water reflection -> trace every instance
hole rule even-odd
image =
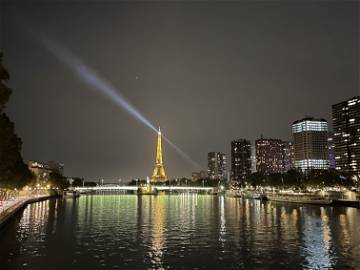
[[[153,268],[158,269],[163,269],[163,253],[165,242],[165,231],[164,220],[165,216],[164,203],[163,197],[153,197],[153,207],[149,208],[151,209],[150,213],[151,217],[152,232],[151,243],[150,255],[152,259]]]
[[[352,208],[340,208],[293,205],[204,195],[184,194],[167,196],[103,195],[82,196],[77,200],[69,199],[51,200],[30,205],[0,232],[0,261],[1,269],[119,269],[165,269],[169,268],[192,269],[222,268],[231,269],[277,269],[281,268],[304,269],[338,268],[355,269],[360,265],[360,210]]]

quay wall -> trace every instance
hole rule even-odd
[[[4,210],[0,213],[0,230],[5,226],[7,222],[13,218],[16,214],[17,213],[24,208],[29,204],[49,199],[49,198],[53,198],[56,196],[52,195],[48,195],[46,196],[42,196],[30,198],[25,198],[20,200],[13,205]]]

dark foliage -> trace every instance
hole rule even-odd
[[[9,79],[9,74],[6,69],[2,65],[2,53],[0,53],[0,188],[21,188],[35,178],[24,163],[21,154],[21,149],[22,143],[20,138],[15,134],[14,125],[3,111],[12,91],[5,84]]]
[[[329,187],[337,187],[341,186],[346,187],[350,187],[354,185],[354,184],[351,180],[340,175],[337,171],[333,170],[314,170],[304,173],[297,170],[290,170],[283,174],[273,174],[266,176],[261,174],[257,172],[250,175],[247,180],[247,184],[248,184],[254,187],[263,187],[267,186],[279,188],[293,188],[302,189],[306,187],[318,188]]]
[[[84,183],[85,185],[84,180],[83,178],[76,177],[72,179],[75,181],[73,181],[72,186],[77,187],[83,186]]]
[[[54,187],[58,187],[60,189],[65,189],[69,187],[69,183],[66,178],[66,177],[61,174],[57,172],[51,172],[49,178],[49,184]]]

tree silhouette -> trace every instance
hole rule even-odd
[[[22,141],[15,133],[14,125],[5,113],[4,110],[12,92],[12,91],[6,84],[10,77],[8,71],[2,66],[2,53],[0,53],[0,188],[19,188],[27,184],[33,178],[32,174],[24,163],[21,154]]]

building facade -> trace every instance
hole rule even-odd
[[[50,178],[50,174],[54,172],[62,174],[64,173],[64,164],[53,161],[49,161],[48,163],[44,163],[36,161],[30,161],[29,160],[28,165],[29,170],[33,173],[35,177],[37,182],[40,184],[46,184],[47,182]]]
[[[328,125],[326,119],[316,119],[312,117],[307,117],[300,120],[296,121],[292,124],[292,131],[294,144],[295,162],[295,167],[300,170],[305,171],[315,169],[329,169],[328,142]]]
[[[226,179],[227,171],[227,166],[226,155],[222,153],[218,152],[212,152],[208,153],[208,174],[210,179],[212,179],[221,180]]]
[[[331,133],[330,133],[328,135],[328,144],[329,162],[329,167],[332,169],[336,169],[335,149],[335,147],[333,138],[333,134]]]
[[[257,171],[257,164],[256,151],[256,147],[257,146],[253,145],[251,147],[251,172],[254,173]]]
[[[339,103],[332,106],[333,124],[334,135],[333,138],[336,167],[337,171],[351,175],[360,175],[360,104],[360,96],[358,96]]]
[[[283,141],[283,166],[284,172],[286,172],[292,169],[294,169],[295,165],[294,166],[295,159],[294,146],[293,142],[289,141]]]
[[[231,180],[236,181],[244,185],[247,177],[251,174],[252,165],[251,152],[251,141],[244,139],[239,139],[231,142]]]
[[[60,174],[64,175],[64,164],[59,162],[54,161],[52,160],[53,161],[48,161],[46,164],[46,165],[51,171],[60,173]]]
[[[192,180],[195,181],[200,180],[204,180],[209,178],[209,174],[208,171],[202,170],[199,172],[193,172],[192,175]]]
[[[282,140],[278,139],[272,139],[260,138],[255,141],[256,153],[256,171],[264,175],[268,175],[276,173],[284,173],[284,159],[283,144]]]

